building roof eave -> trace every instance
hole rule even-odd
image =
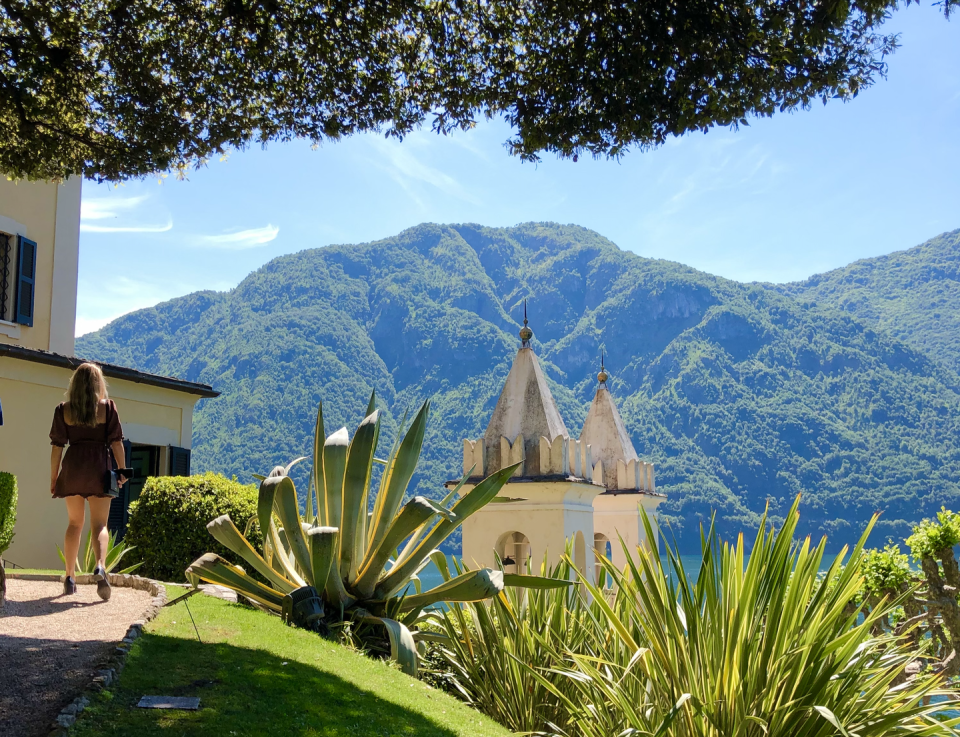
[[[196,395],[202,398],[213,398],[221,394],[208,385],[153,374],[126,367],[95,361],[89,361],[98,365],[106,377]],[[0,344],[0,357],[6,357],[74,370],[87,360],[46,351],[7,344]]]

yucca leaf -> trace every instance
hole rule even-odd
[[[381,479],[380,489],[374,511],[373,527],[370,537],[370,548],[378,547],[397,514],[420,457],[429,410],[429,399],[421,407],[399,445],[395,445]]]
[[[302,523],[299,513],[299,504],[294,483],[288,476],[280,476],[266,479],[261,485],[274,485],[276,489],[274,500],[274,507],[285,532],[290,551],[303,574],[303,578],[308,581],[313,581],[311,555],[303,532]]]
[[[314,586],[321,591],[325,589],[336,554],[339,532],[337,528],[316,526],[310,529],[307,534],[311,549]]]
[[[418,661],[416,644],[410,631],[406,626],[392,619],[369,616],[365,616],[360,620],[367,623],[377,623],[383,625],[386,629],[391,647],[391,658],[399,664],[403,672],[413,677],[418,675]]]
[[[281,592],[288,593],[299,587],[297,583],[288,580],[273,569],[266,562],[255,550],[246,538],[242,535],[229,516],[225,514],[218,517],[207,524],[207,530],[217,541],[250,564],[255,570]]]
[[[341,578],[346,582],[355,582],[358,567],[363,555],[364,528],[373,457],[379,430],[380,413],[375,410],[363,420],[350,444],[348,449],[342,489],[342,516],[340,528],[340,545],[339,566]]]
[[[454,529],[495,497],[503,486],[521,464],[517,463],[500,470],[486,478],[455,503],[451,511],[456,515],[456,520],[441,519],[409,555],[406,560],[399,561],[376,587],[375,596],[382,599],[401,589],[405,584],[407,579],[422,563],[427,556],[444,541]]]
[[[369,598],[372,594],[387,561],[396,547],[416,529],[435,515],[440,514],[450,517],[450,513],[424,497],[418,496],[407,502],[388,530],[376,549],[372,548],[367,553],[354,587],[360,598]]]
[[[327,525],[324,486],[323,461],[323,449],[326,436],[324,428],[322,406],[322,402],[320,402],[317,413],[313,446],[313,466],[311,470],[311,476],[316,496],[316,511],[321,525]]]
[[[371,392],[365,416],[369,416],[375,412],[376,408],[376,391],[374,387]]]
[[[219,556],[212,553],[207,553],[196,560],[185,570],[189,580],[204,580],[214,584],[225,586],[234,590],[253,600],[279,612],[281,609],[283,596],[275,590],[257,581],[245,573],[241,567],[231,565]]]
[[[505,587],[513,587],[534,589],[541,590],[567,588],[574,583],[569,580],[564,580],[542,576],[519,574],[510,574],[504,573],[503,578],[503,583]]]
[[[325,440],[323,448],[323,461],[325,508],[326,512],[325,521],[327,525],[341,529],[341,517],[342,491],[347,451],[349,444],[349,436],[346,427],[342,427]]]
[[[404,598],[400,606],[400,611],[409,611],[426,607],[441,601],[456,602],[472,602],[487,599],[500,593],[504,588],[503,573],[489,568],[471,571],[445,582],[424,593],[409,595]]]

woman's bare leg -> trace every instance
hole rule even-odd
[[[66,576],[71,578],[75,577],[75,566],[79,552],[81,533],[84,522],[85,508],[83,497],[77,496],[65,496],[68,514],[68,525],[65,536],[64,545]]]
[[[97,565],[105,568],[105,558],[109,541],[109,532],[107,526],[108,517],[112,499],[108,497],[89,497],[89,501],[91,516],[91,531],[93,538]]]

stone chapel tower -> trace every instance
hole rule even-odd
[[[606,555],[621,571],[626,564],[621,538],[629,550],[633,551],[647,540],[639,510],[642,505],[651,521],[664,495],[656,493],[653,464],[640,460],[627,433],[615,402],[607,387],[609,376],[601,362],[601,370],[598,375],[598,388],[584,424],[580,441],[597,461],[592,478],[595,483],[603,484],[606,490],[594,499],[594,547],[602,555]]]
[[[555,403],[538,360],[529,342],[533,336],[525,312],[524,325],[520,332],[521,347],[516,356],[483,438],[464,441],[463,474],[471,474],[461,493],[469,492],[481,479],[502,468],[517,462],[523,463],[499,495],[515,501],[490,504],[466,520],[462,526],[464,562],[472,566],[495,566],[495,553],[501,557],[506,572],[525,572],[528,559],[537,570],[545,553],[551,566],[559,561],[568,539],[573,540],[573,556],[577,567],[593,581],[596,573],[595,551],[610,558],[621,567],[625,562],[618,538],[618,533],[633,550],[644,538],[638,507],[642,503],[651,515],[664,496],[654,493],[653,466],[639,460],[606,385],[608,376],[604,370],[580,440],[571,438]]]

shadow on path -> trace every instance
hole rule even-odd
[[[79,641],[29,638],[4,635],[0,642],[0,737],[38,737],[47,735],[59,712],[88,686],[95,673],[108,658],[115,647],[114,643],[98,641]]]

